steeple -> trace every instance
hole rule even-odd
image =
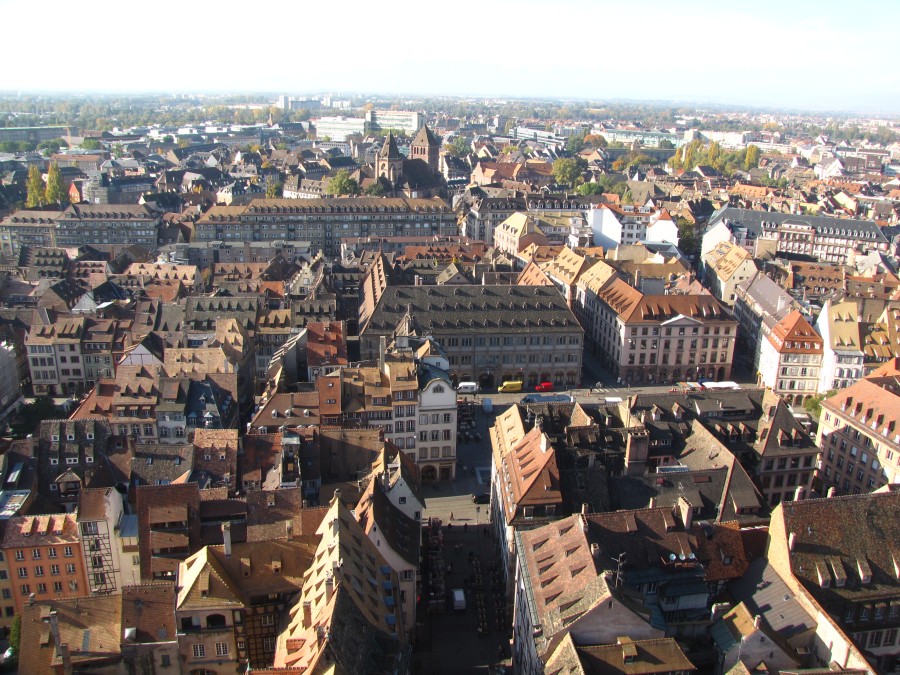
[[[423,125],[417,133],[410,146],[410,159],[420,159],[425,162],[433,173],[439,172],[439,164],[440,142],[427,126]]]
[[[392,133],[389,134],[376,159],[376,172],[378,178],[385,178],[394,186],[401,180],[403,172],[403,157],[398,149]]]

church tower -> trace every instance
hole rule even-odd
[[[401,180],[403,172],[403,157],[398,149],[392,133],[389,134],[385,142],[378,154],[376,162],[376,172],[378,178],[385,178],[394,186]]]
[[[428,165],[432,173],[439,173],[439,165],[440,143],[433,133],[428,129],[427,125],[423,125],[417,133],[410,146],[410,159],[421,159]]]

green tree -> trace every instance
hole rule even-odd
[[[344,195],[353,196],[360,194],[360,186],[357,180],[352,178],[347,170],[343,169],[337,172],[328,183],[326,187],[326,193],[335,196],[340,196]]]
[[[102,146],[101,142],[97,139],[91,138],[87,138],[82,141],[81,145],[82,149],[89,150],[101,150]]]
[[[664,139],[659,142],[658,147],[661,149],[674,149],[674,144],[670,141],[666,139]]]
[[[51,204],[62,204],[66,199],[66,194],[63,186],[59,167],[57,162],[54,161],[48,170],[45,197],[46,203]]]
[[[166,135],[162,136],[161,143],[166,144],[170,144],[174,143],[174,137],[171,135]]]
[[[597,148],[606,148],[608,144],[605,138],[598,134],[590,134],[584,137],[584,142],[592,147]]]
[[[585,141],[586,133],[580,133],[568,137],[566,144],[566,151],[571,154],[575,154],[581,151],[585,146]]]
[[[36,165],[32,164],[29,169],[26,185],[27,192],[26,201],[26,208],[32,208],[41,207],[46,203],[45,188],[41,173]]]
[[[821,405],[824,400],[833,396],[837,393],[837,390],[833,389],[824,393],[809,397],[803,404],[804,409],[818,419],[821,414]]]
[[[382,182],[376,181],[368,186],[365,190],[365,195],[370,196],[383,196],[385,191]]]
[[[757,146],[752,144],[747,146],[746,151],[744,164],[744,168],[749,171],[750,170],[758,167],[760,155],[760,148]]]
[[[444,145],[444,149],[448,154],[459,157],[466,157],[471,151],[471,142],[465,137],[457,134],[452,141]]]
[[[582,172],[586,169],[587,164],[582,158],[561,158],[554,161],[552,166],[552,170],[554,178],[558,183],[568,185],[575,185],[577,179],[581,177]]]
[[[277,198],[281,198],[283,193],[283,183],[279,181],[269,181],[266,186],[266,198],[270,199]]]
[[[586,182],[576,187],[575,191],[577,194],[585,196],[603,194],[605,191],[602,185],[596,182]]]
[[[695,224],[679,216],[676,223],[679,234],[679,248],[686,256],[691,257],[699,255],[700,251],[702,235],[698,230]]]
[[[10,632],[9,639],[10,648],[12,649],[12,656],[15,661],[18,661],[21,639],[21,614],[16,614],[13,621]]]

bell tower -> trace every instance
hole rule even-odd
[[[389,134],[385,142],[378,154],[376,162],[376,171],[378,179],[384,177],[393,184],[399,182],[402,177],[403,157],[398,149],[392,133]]]

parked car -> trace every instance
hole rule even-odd
[[[490,504],[490,493],[481,493],[479,494],[472,494],[472,502],[476,504]]]
[[[535,392],[552,392],[554,388],[552,382],[542,382],[535,386]]]

